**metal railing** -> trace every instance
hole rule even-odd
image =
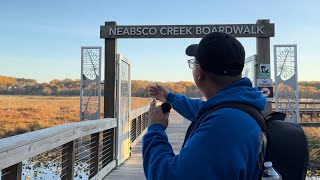
[[[131,131],[130,129],[131,148],[132,148],[139,142],[141,138],[145,133],[148,126],[148,114],[149,106],[146,106],[135,110],[131,112]]]
[[[93,120],[66,124],[27,133],[11,137],[0,139],[0,161],[1,179],[5,180],[22,179],[23,175],[27,179],[36,179],[42,175],[42,179],[58,179],[58,178],[71,180],[77,177],[91,179],[103,179],[112,169],[116,167],[117,161],[116,143],[117,118],[107,118],[105,119]],[[130,130],[131,148],[133,148],[145,132],[147,126],[148,106],[132,111],[130,120],[131,128]]]

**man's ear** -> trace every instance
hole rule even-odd
[[[206,76],[206,71],[199,65],[197,69],[198,73],[198,75],[197,79],[200,80],[204,80]]]

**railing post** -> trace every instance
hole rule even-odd
[[[145,128],[144,128],[145,130],[148,126],[148,112],[145,112],[144,114]]]
[[[75,154],[75,141],[71,141],[71,142],[64,144],[62,148],[63,148],[62,153],[62,167],[61,180],[73,180],[74,178],[74,172]]]
[[[305,101],[305,112],[307,115],[307,103]]]
[[[112,145],[111,149],[112,148],[111,152],[112,156],[112,160],[116,159],[117,158],[116,145],[116,140],[117,142],[116,135],[116,128],[112,128],[114,129],[111,129],[111,147]]]
[[[130,133],[131,137],[131,142],[135,142],[134,141],[136,138],[136,124],[137,118],[135,118],[131,120],[131,127],[130,131],[131,135]]]
[[[141,122],[141,113],[137,118],[138,122],[137,120],[137,129],[136,127],[137,131],[137,136],[139,137],[141,133],[141,128],[142,130],[141,125],[142,125]]]
[[[91,151],[90,162],[90,174],[89,179],[90,179],[96,175],[99,171],[99,167],[100,153],[100,143],[101,145],[100,138],[100,132],[96,133],[91,135],[91,143],[90,147]]]
[[[110,162],[115,159],[116,159],[115,148],[115,128],[112,128],[112,129],[104,131],[103,133],[102,144],[101,160],[102,168],[103,168]]]
[[[21,180],[22,168],[22,164],[21,162],[17,164],[16,164],[2,170],[2,175],[1,179],[4,180]]]

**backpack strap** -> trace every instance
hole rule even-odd
[[[228,103],[223,103],[216,106],[208,113],[207,112],[207,116],[213,112],[224,108],[231,108],[240,110],[250,115],[257,123],[265,134],[267,139],[266,149],[265,153],[264,158],[265,161],[269,161],[272,159],[272,155],[270,151],[270,140],[267,126],[266,119],[262,114],[260,110],[253,106],[248,104],[237,102],[226,102]],[[277,113],[277,117],[281,116],[282,119],[282,117],[281,115]]]
[[[206,114],[208,115],[220,109],[227,108],[231,108],[240,110],[248,114],[254,119],[256,120],[256,121],[263,131],[267,133],[267,127],[266,123],[265,118],[257,108],[251,105],[245,104],[246,103],[234,102],[226,102],[228,103],[223,103],[216,106]]]
[[[214,106],[211,110],[207,112],[204,118],[205,118],[210,114],[218,110],[225,108],[230,108],[237,109],[246,113],[250,115],[257,123],[265,134],[267,139],[266,151],[265,153],[264,160],[268,161],[271,160],[271,154],[269,145],[270,143],[270,139],[268,133],[267,125],[266,123],[266,119],[262,114],[260,110],[253,106],[248,104],[237,102],[227,102]],[[184,147],[185,144],[187,140],[194,128],[198,120],[197,119],[192,122],[187,131],[182,147]],[[278,117],[281,115],[278,114],[276,115],[279,115]],[[260,176],[261,178],[261,173]]]
[[[269,121],[269,122],[275,120],[283,120],[284,121],[286,117],[286,114],[284,113],[278,112],[274,112],[270,114],[265,118]]]
[[[258,124],[265,133],[267,134],[267,127],[266,122],[264,117],[259,110],[251,105],[245,104],[246,103],[234,102],[229,102],[220,104],[214,106],[211,110],[207,112],[204,118],[205,118],[210,114],[220,109],[227,108],[232,108],[240,110],[245,112],[250,115],[253,119],[255,119]],[[199,119],[195,119],[188,128],[185,137],[182,147],[183,148],[187,140],[194,128],[198,120]]]

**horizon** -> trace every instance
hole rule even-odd
[[[316,35],[320,29],[320,21],[317,8],[320,2],[313,0],[307,2],[293,1],[288,0],[279,2],[274,0],[269,1],[263,8],[257,8],[255,1],[248,0],[244,2],[225,1],[221,2],[202,1],[202,3],[185,3],[166,1],[151,3],[145,0],[138,3],[129,1],[113,2],[98,1],[90,4],[84,1],[77,1],[76,7],[72,2],[65,1],[43,2],[39,0],[33,0],[34,3],[14,1],[0,2],[0,19],[2,23],[0,47],[0,73],[5,76],[20,77],[37,80],[37,82],[49,82],[50,80],[67,78],[74,79],[80,79],[80,52],[81,46],[104,46],[104,40],[99,38],[101,25],[106,21],[114,20],[120,25],[149,25],[153,24],[182,25],[207,24],[239,24],[254,23],[259,19],[270,19],[270,22],[275,24],[275,37],[271,38],[270,44],[271,78],[274,79],[273,58],[273,45],[282,44],[297,44],[298,50],[298,75],[299,81],[317,81],[320,74],[318,70],[320,53],[317,48],[320,37]],[[132,80],[165,81],[193,81],[192,73],[187,64],[187,57],[184,52],[186,47],[190,44],[198,43],[200,39],[118,39],[118,53],[122,54],[132,62]],[[245,48],[247,58],[256,52],[255,38],[238,38]],[[204,12],[202,13],[190,13],[190,9],[194,12]],[[113,6],[106,11],[106,6]],[[105,73],[102,71],[102,81]],[[84,13],[89,9],[91,13]],[[268,8],[270,11],[261,11]],[[102,52],[102,59],[104,58],[104,52]],[[104,64],[102,60],[102,68],[104,68]]]
[[[22,77],[14,77],[2,75],[0,73],[0,77],[3,76],[13,78],[20,79],[24,78],[25,79],[36,80],[38,84],[45,83],[49,83],[50,81],[57,80],[62,81],[66,79],[71,79],[73,81],[81,81],[81,79],[74,79],[66,77],[67,78],[57,79],[57,78],[49,80],[49,81],[40,82],[35,79],[28,78]],[[131,79],[131,81],[142,81],[159,82],[163,83],[178,82],[190,82],[195,83],[194,80],[189,81],[187,80],[170,81],[156,81],[152,80],[138,79]],[[320,82],[320,80],[313,80],[309,81],[301,80],[297,82]],[[102,82],[105,80],[100,81]]]

